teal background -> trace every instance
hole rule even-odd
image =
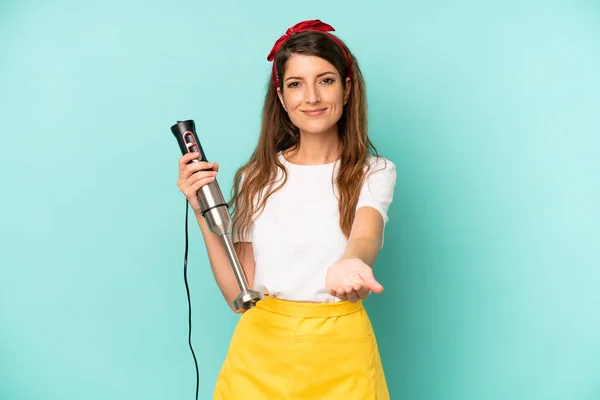
[[[179,151],[168,128],[178,119],[195,119],[207,155],[221,166],[219,182],[228,197],[234,171],[248,158],[257,138],[262,100],[270,66],[265,59],[275,40],[298,20],[318,18],[333,25],[357,56],[369,87],[370,133],[380,153],[397,163],[398,180],[384,247],[375,269],[387,291],[366,301],[379,341],[392,399],[441,400],[600,400],[600,187],[599,183],[600,117],[600,4],[592,1],[539,1],[369,2],[193,1],[2,1],[0,8],[1,233],[0,278],[0,400],[193,399],[196,373],[187,342],[187,303],[183,277],[185,199],[176,186]],[[229,311],[212,277],[198,227],[190,220],[189,278],[193,305],[193,341],[200,368],[200,399],[209,399],[238,316]]]

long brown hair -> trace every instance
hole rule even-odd
[[[282,187],[287,180],[287,170],[278,158],[278,152],[298,149],[300,142],[300,133],[298,128],[292,123],[278,98],[276,87],[270,75],[263,107],[261,130],[257,145],[249,160],[235,174],[230,205],[233,209],[233,228],[243,239],[249,231],[254,216],[263,209],[269,196]],[[341,155],[335,182],[337,186],[341,230],[348,238],[354,220],[355,210],[371,152],[377,156],[377,151],[368,136],[367,127],[367,106],[364,80],[356,59],[349,50],[345,47],[352,64],[351,88],[349,97],[338,124],[338,132],[341,142]],[[325,34],[313,31],[296,33],[280,48],[275,59],[279,81],[282,82],[286,63],[292,54],[312,55],[325,59],[335,67],[342,78],[343,86],[349,71],[348,64],[338,44]],[[283,179],[278,186],[272,187],[277,176],[278,168],[283,172]]]

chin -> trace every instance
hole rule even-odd
[[[319,122],[317,121],[313,121],[315,122],[300,124],[299,129],[304,132],[312,134],[321,134],[330,131],[336,124],[328,121],[323,121]]]

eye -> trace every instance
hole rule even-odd
[[[328,78],[324,78],[322,82],[326,84],[331,84],[335,82],[335,79],[327,77]]]
[[[292,82],[288,84],[287,87],[289,88],[293,88],[298,86],[299,84],[299,82]]]

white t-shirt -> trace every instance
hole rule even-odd
[[[340,300],[328,293],[325,284],[326,269],[337,261],[344,252],[347,241],[339,226],[339,216],[337,192],[332,175],[337,171],[338,162],[318,165],[301,165],[289,163],[280,152],[279,157],[288,172],[288,179],[285,185],[269,197],[264,209],[257,215],[244,240],[252,243],[255,260],[254,288],[275,298],[299,301],[335,302]],[[393,197],[396,180],[396,167],[392,162],[382,157],[370,156],[371,167],[360,193],[356,209],[365,206],[373,207],[381,213],[385,225],[389,219],[387,213]],[[233,233],[233,241],[240,241],[239,237]],[[279,171],[278,179],[282,178],[282,172]]]

